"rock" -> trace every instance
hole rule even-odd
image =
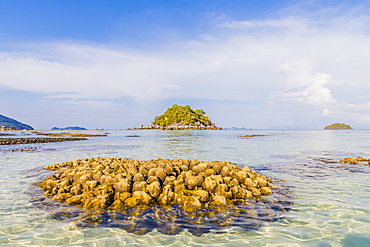
[[[133,178],[133,181],[136,182],[140,182],[145,180],[145,178],[143,174],[139,172],[135,174]]]
[[[132,192],[139,191],[145,191],[147,186],[147,183],[144,181],[140,181],[142,182],[135,182],[133,185]]]
[[[208,168],[208,164],[206,163],[201,163],[197,165],[192,168],[192,171],[195,173],[199,174],[206,171]]]
[[[261,187],[260,191],[262,195],[267,195],[272,193],[271,189],[268,187]]]
[[[159,178],[160,179],[162,180],[160,181],[165,181],[165,179],[167,175],[166,170],[162,168],[157,168],[157,170],[155,176]]]
[[[210,178],[211,177],[206,177],[206,178],[203,184],[202,183],[202,187],[204,190],[209,192],[212,193],[214,192],[217,186],[217,182]]]
[[[256,185],[259,187],[263,187],[267,186],[267,181],[264,179],[260,177],[258,177],[255,181]]]
[[[147,190],[151,196],[155,199],[160,195],[161,191],[161,187],[159,182],[158,181],[154,181],[156,182],[153,182],[147,186]]]
[[[128,182],[124,181],[120,181],[120,182],[114,184],[114,187],[117,192],[130,192],[131,190],[131,186]]]
[[[193,192],[193,196],[194,196],[199,199],[200,202],[205,203],[209,201],[210,199],[210,195],[207,191],[203,190],[197,190]]]
[[[199,176],[195,176],[189,175],[191,176],[187,176],[185,180],[185,184],[187,187],[187,188],[191,190],[195,188],[195,187],[199,187],[203,185],[202,184],[204,180],[204,178],[202,176],[198,175]]]
[[[344,159],[339,162],[341,163],[355,164],[359,164],[359,163],[355,158],[348,157],[344,158]]]
[[[137,198],[139,200],[140,204],[145,205],[149,205],[151,203],[152,199],[152,198],[149,194],[144,191],[136,191],[133,193],[133,197]]]
[[[227,201],[225,197],[223,196],[212,196],[210,204],[210,206],[223,206],[221,207],[227,206]]]

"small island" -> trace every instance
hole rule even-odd
[[[324,129],[327,130],[334,130],[345,129],[349,130],[347,129],[351,129],[353,128],[349,125],[348,125],[341,123],[335,123],[331,124],[325,127]]]
[[[156,116],[154,120],[151,125],[141,126],[140,128],[128,129],[126,130],[221,130],[222,128],[217,126],[211,122],[208,116],[205,116],[206,112],[201,109],[197,109],[193,110],[189,105],[183,106],[174,104],[163,113],[162,115]]]
[[[50,130],[87,130],[86,128],[77,126],[72,126],[74,127],[70,126],[72,127],[59,128],[61,127],[54,127]]]

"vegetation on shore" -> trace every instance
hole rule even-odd
[[[189,105],[183,106],[174,104],[169,108],[161,115],[155,117],[155,118],[151,125],[143,126],[143,125],[139,128],[135,128],[132,130],[194,130],[219,130],[223,128],[214,125],[209,118],[204,110],[198,109],[193,110]],[[126,130],[131,130],[130,128]]]
[[[349,125],[348,125],[341,123],[335,123],[331,124],[325,127],[324,129],[330,129],[328,130],[333,129],[331,130],[340,129],[351,129],[353,128]]]
[[[178,105],[174,104],[174,105],[167,109],[162,115],[155,117],[155,119],[152,124],[154,125],[158,125],[164,127],[166,127],[174,123],[177,123],[187,125],[193,125],[198,122],[203,125],[208,126],[211,122],[209,118],[210,117],[205,116],[206,112],[201,109],[197,109],[193,110],[189,105],[183,106]]]

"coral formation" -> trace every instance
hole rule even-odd
[[[132,160],[117,158],[99,158],[82,159],[44,167],[49,170],[54,170],[58,172],[46,178],[39,186],[45,191],[45,196],[52,196],[54,199],[84,208],[119,210],[126,208],[155,204],[161,206],[178,205],[187,210],[194,210],[206,207],[223,207],[240,203],[248,199],[258,197],[272,193],[273,186],[270,179],[251,170],[247,167],[240,168],[228,162],[213,161],[209,162],[194,160],[181,160],[155,159],[144,161]]]
[[[267,136],[265,135],[257,134],[253,134],[251,135],[237,136],[240,137],[244,137],[249,138],[254,137]]]
[[[0,138],[0,145],[11,145],[20,144],[39,143],[60,142],[69,141],[73,141],[88,140],[85,138],[65,138],[62,137],[58,138]]]

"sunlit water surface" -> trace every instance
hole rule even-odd
[[[84,141],[22,145],[0,146],[0,244],[8,246],[137,246],[300,246],[370,246],[370,167],[365,165],[355,165],[321,162],[315,159],[339,160],[349,156],[370,158],[370,132],[363,130],[339,131],[317,130],[292,131],[282,130],[247,130],[243,131],[110,131],[109,137],[94,137]],[[209,232],[200,236],[195,236],[186,230],[176,235],[164,235],[155,229],[144,235],[129,233],[120,228],[100,227],[80,227],[72,222],[59,221],[51,217],[49,212],[35,206],[30,200],[29,190],[33,183],[40,181],[42,176],[33,170],[47,165],[84,158],[99,157],[97,156],[126,158],[144,160],[155,158],[213,160],[227,161],[249,166],[256,171],[269,177],[282,180],[288,185],[293,196],[293,205],[291,210],[283,214],[283,218],[266,224],[257,229],[249,230],[238,227],[231,227],[222,233]],[[19,152],[11,150],[30,146],[39,147],[34,151]],[[262,134],[267,136],[248,138],[237,137],[245,134]]]

